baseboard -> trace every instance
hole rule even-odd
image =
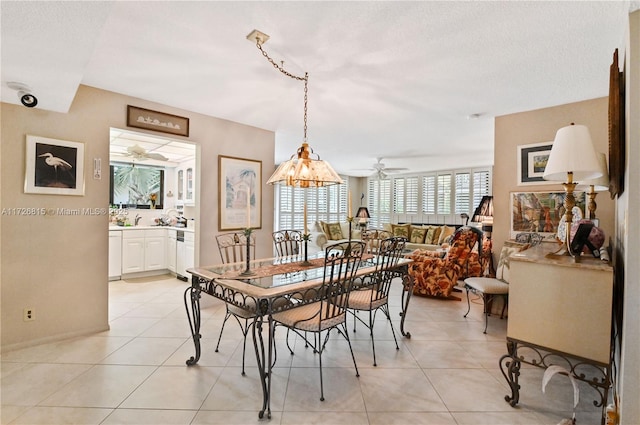
[[[0,354],[44,344],[62,341],[68,339],[95,334],[109,330],[111,326],[107,325],[84,330],[59,334],[31,340],[23,342],[5,345],[0,347]]]

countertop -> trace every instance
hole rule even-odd
[[[119,226],[109,224],[109,231],[122,231],[137,230],[158,229],[162,229],[179,230],[193,233],[195,229],[191,228],[178,227],[172,226],[155,226],[149,225],[127,226]]]
[[[612,267],[609,262],[587,255],[583,255],[577,258],[566,256],[553,255],[552,253],[561,247],[557,244],[550,244],[544,243],[539,245],[511,255],[510,259],[513,261],[519,261],[568,267],[575,267],[606,271],[610,271]]]

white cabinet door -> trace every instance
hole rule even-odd
[[[195,250],[193,242],[189,243],[185,241],[184,254],[184,260],[185,276],[188,277],[185,269],[189,269],[194,267]]]
[[[144,237],[133,238],[129,237],[130,238],[123,238],[122,249],[122,274],[132,273],[144,271],[145,263],[145,241]]]
[[[157,270],[167,268],[165,250],[167,242],[165,237],[147,237],[145,240],[145,248],[144,252],[145,264],[145,270]]]
[[[122,270],[122,231],[109,231],[109,262],[108,275],[110,280],[117,280],[121,276]]]
[[[176,272],[176,257],[177,253],[176,240],[176,230],[169,230],[168,233],[167,244],[167,248],[166,252],[167,254],[167,267],[171,272]]]

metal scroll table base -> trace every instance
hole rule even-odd
[[[544,369],[552,365],[556,365],[564,367],[568,370],[573,378],[586,383],[598,392],[600,400],[593,400],[594,406],[602,408],[601,425],[606,425],[606,407],[609,389],[611,385],[611,365],[575,356],[512,338],[507,337],[507,347],[508,353],[501,357],[499,362],[501,371],[511,390],[511,395],[506,395],[504,400],[514,407],[519,403],[520,388],[519,379],[521,364],[524,363]]]
[[[252,324],[252,333],[257,363],[263,394],[263,405],[258,414],[259,418],[271,418],[270,402],[271,384],[271,366],[274,362],[275,351],[273,346],[274,334],[274,328],[271,314],[272,308],[269,298],[254,300],[257,309],[255,318]],[[201,320],[200,300],[203,292],[220,299],[236,304],[236,293],[228,288],[224,288],[212,281],[193,275],[191,286],[184,292],[184,302],[195,350],[195,354],[186,361],[187,366],[192,366],[198,363],[201,355],[201,336],[200,332]],[[404,324],[413,288],[413,279],[401,267],[397,274],[402,280],[403,289],[402,294],[402,307],[400,329],[403,336],[410,339],[412,335],[404,330]],[[266,322],[269,330],[269,342],[265,343],[262,332],[263,326]]]

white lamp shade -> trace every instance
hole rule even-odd
[[[602,176],[591,180],[586,180],[582,182],[576,188],[583,190],[588,189],[592,184],[595,192],[600,192],[609,190],[609,182],[607,161],[606,157],[604,153],[597,153],[600,165],[600,171],[602,172]]]
[[[572,172],[574,181],[580,181],[598,178],[602,175],[599,162],[588,128],[583,125],[569,125],[558,130],[551,151],[543,176],[545,180],[559,181],[563,182],[567,180],[567,174]]]

